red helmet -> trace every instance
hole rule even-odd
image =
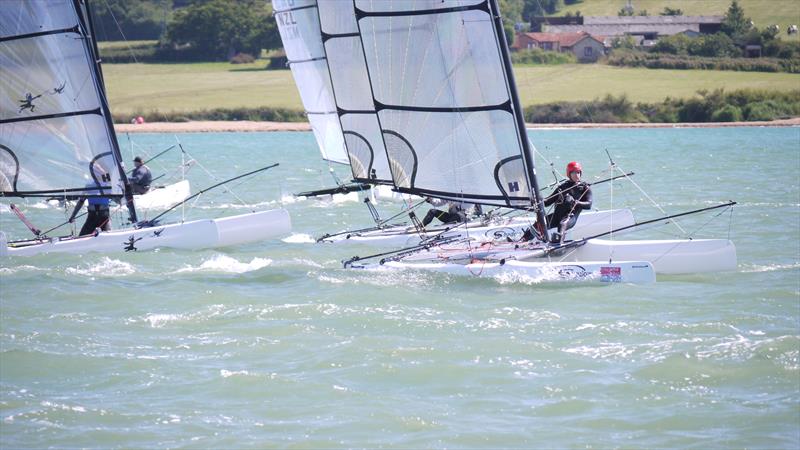
[[[572,172],[577,171],[582,173],[582,167],[580,163],[575,161],[573,161],[568,163],[566,171],[567,175],[568,178]]]

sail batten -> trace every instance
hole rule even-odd
[[[79,29],[77,25],[70,28],[59,29],[39,32],[33,33],[16,35],[6,36],[0,36],[0,43],[9,41],[34,38],[51,35],[59,34],[74,33],[79,34]]]
[[[379,111],[386,109],[401,111],[430,112],[469,112],[492,111],[505,111],[511,113],[511,102],[507,101],[500,104],[479,106],[467,106],[437,107],[411,106],[384,104],[375,100],[376,110]]]
[[[27,117],[22,117],[7,119],[0,119],[0,124],[4,124],[18,122],[33,121],[50,119],[64,117],[87,115],[102,115],[102,111],[99,107],[91,110],[73,111],[52,114]]]

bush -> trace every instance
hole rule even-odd
[[[652,48],[650,52],[671,54],[675,55],[680,54],[687,54],[687,50],[691,41],[689,37],[684,34],[676,34],[676,35],[660,38]]]
[[[528,106],[525,110],[525,121],[536,123],[623,123],[640,122],[665,123],[688,122],[725,122],[745,120],[752,121],[765,121],[794,116],[800,116],[800,90],[788,92],[778,92],[758,90],[743,90],[728,92],[718,89],[713,91],[699,91],[697,96],[689,99],[675,99],[667,98],[659,103],[641,103],[634,105],[624,96],[617,97],[611,96],[586,102],[560,102],[542,105]]]
[[[608,65],[635,67],[644,67],[654,69],[699,70],[719,70],[742,71],[800,73],[800,58],[790,59],[764,58],[717,58],[667,54],[663,53],[650,53],[641,51],[621,50],[616,50],[605,60]]]
[[[99,42],[98,47],[102,62],[109,63],[119,63],[152,62],[157,61],[158,41],[113,41],[111,42]]]
[[[776,115],[775,112],[774,102],[768,101],[760,102],[750,105],[746,109],[746,116],[748,121],[763,121],[770,120]]]
[[[255,58],[251,54],[245,53],[238,53],[231,58],[230,58],[229,62],[232,64],[249,64],[254,62]]]
[[[763,55],[773,57],[784,59],[795,59],[800,58],[800,42],[794,41],[789,42],[780,40],[772,40],[763,46]]]
[[[742,56],[742,51],[727,34],[717,33],[712,35],[702,35],[690,40],[686,50],[688,54],[694,56],[717,57],[738,57]]]
[[[242,120],[259,121],[292,122],[303,122],[308,119],[303,111],[293,109],[266,107],[258,108],[235,108],[231,109],[223,108],[186,112],[163,112],[157,111],[137,112],[132,115],[128,114],[113,114],[114,123],[128,123],[131,117],[142,116],[146,122],[181,122],[207,120],[216,121],[238,121]]]
[[[548,51],[537,48],[520,50],[511,54],[512,64],[536,64],[553,65],[577,63],[577,59],[573,53],[569,52],[564,53],[552,51]]]
[[[289,69],[288,60],[287,56],[274,56],[268,59],[269,61],[264,69],[269,70],[285,70]]]
[[[742,120],[742,112],[740,108],[736,106],[729,104],[713,112],[711,117],[711,121],[716,122],[737,122]]]
[[[646,121],[646,118],[624,94],[618,97],[608,95],[602,99],[596,99],[591,101],[569,102],[559,102],[542,105],[536,105],[525,108],[525,120],[534,123],[628,123]]]

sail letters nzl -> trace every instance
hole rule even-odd
[[[279,29],[283,30],[283,38],[288,40],[289,39],[295,39],[300,37],[299,28],[298,30],[297,22],[294,17],[292,11],[286,11],[275,14],[275,16],[280,26]]]

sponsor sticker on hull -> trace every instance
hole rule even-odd
[[[622,268],[618,266],[601,266],[600,271],[601,281],[606,282],[622,282]]]

